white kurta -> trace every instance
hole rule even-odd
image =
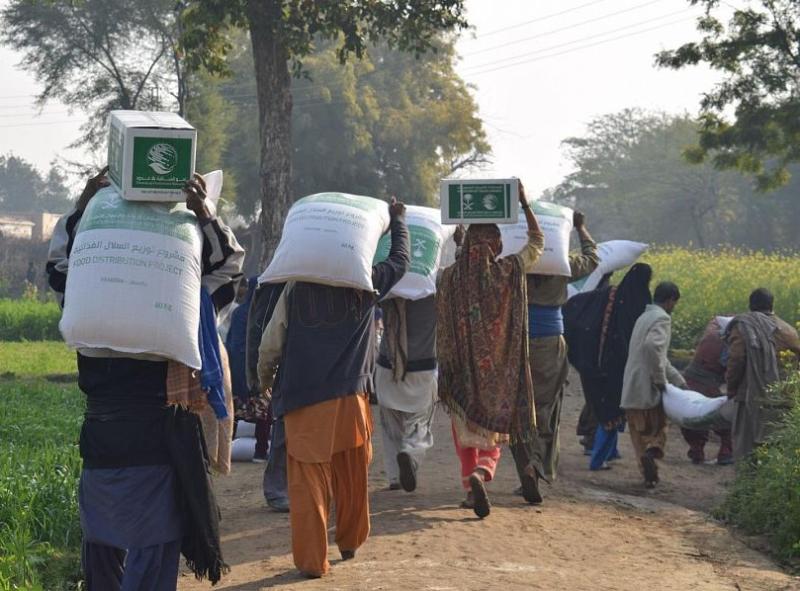
[[[397,410],[409,413],[417,413],[425,411],[435,402],[437,394],[437,371],[433,370],[413,372],[408,372],[403,380],[397,382],[393,381],[392,370],[377,365],[375,376],[375,385],[380,406],[388,409]]]

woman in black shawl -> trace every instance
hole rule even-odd
[[[586,398],[598,423],[598,428],[590,465],[590,469],[601,469],[609,459],[616,455],[616,442],[618,429],[623,425],[624,413],[620,406],[623,377],[628,355],[628,347],[635,323],[648,304],[653,303],[649,288],[652,272],[650,265],[639,263],[630,269],[618,286],[610,286],[574,296],[564,307],[565,335],[568,345],[569,361],[579,373]]]

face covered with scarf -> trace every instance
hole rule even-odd
[[[468,252],[473,249],[478,249],[483,256],[491,256],[495,259],[502,251],[503,245],[499,228],[496,224],[476,224],[471,226],[467,229],[465,242],[463,248],[464,252]],[[485,250],[488,249],[488,254]]]

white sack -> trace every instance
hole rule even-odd
[[[720,336],[724,336],[728,327],[730,323],[734,317],[732,316],[716,316],[716,320],[720,330]]]
[[[236,439],[241,438],[250,438],[255,437],[255,423],[247,422],[242,420],[238,420],[236,424]]]
[[[106,348],[125,353],[149,353],[178,361],[193,368],[200,368],[201,362],[198,344],[202,241],[202,235],[195,215],[187,210],[184,204],[125,201],[114,187],[108,187],[99,191],[90,202],[80,222],[69,260],[65,297],[65,305],[59,327],[66,343],[74,348]]]
[[[597,268],[588,276],[584,279],[573,283],[568,287],[568,296],[571,297],[576,294],[591,291],[597,288],[603,276],[609,273],[618,271],[634,264],[648,248],[648,244],[624,240],[613,240],[597,244],[600,262]]]
[[[409,229],[411,263],[408,271],[389,293],[387,297],[397,297],[412,300],[417,300],[436,294],[436,280],[439,268],[443,245],[454,233],[456,226],[442,224],[440,210],[418,206],[407,206],[406,221]],[[386,233],[379,241],[375,259],[375,263],[387,260],[390,250],[392,237]]]
[[[693,429],[709,428],[724,421],[720,410],[728,400],[725,396],[714,398],[707,397],[700,393],[689,390],[683,390],[670,384],[663,395],[663,404],[665,412],[670,420],[682,427]]]
[[[212,215],[216,215],[218,211],[218,202],[222,193],[223,183],[223,170],[215,170],[202,175],[206,184],[206,199],[207,205]]]
[[[531,272],[535,274],[550,275],[571,276],[569,260],[570,233],[573,227],[573,210],[550,202],[538,201],[532,201],[531,206],[544,235],[544,252]],[[518,224],[499,226],[503,243],[502,257],[518,253],[528,241],[528,228],[524,211],[520,211]]]
[[[251,462],[255,456],[256,440],[254,437],[246,437],[238,438],[238,437],[232,442],[231,449],[231,460],[235,462]]]
[[[456,246],[454,237],[452,235],[446,239],[442,247],[440,262],[440,269],[444,269],[454,264],[456,257],[457,246]]]
[[[389,226],[388,205],[384,202],[373,198],[339,193],[319,193],[299,200],[291,208],[286,218],[280,243],[269,266],[259,278],[259,283],[270,282],[300,281],[372,291],[372,266],[379,239]]]

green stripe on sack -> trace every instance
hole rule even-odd
[[[411,264],[408,272],[428,277],[434,270],[441,242],[440,235],[426,227],[414,224],[408,224],[411,250]],[[385,261],[388,257],[391,245],[391,237],[387,234],[380,239],[374,259],[373,264]]]
[[[560,217],[568,221],[572,222],[573,216],[569,209],[560,205],[550,202],[536,200],[529,202],[534,213],[538,215],[553,217]]]
[[[104,189],[97,193],[90,202],[79,224],[78,233],[91,230],[111,229],[145,231],[178,239],[190,244],[196,240],[197,218],[180,204],[170,204],[135,202],[125,200],[113,189]]]

